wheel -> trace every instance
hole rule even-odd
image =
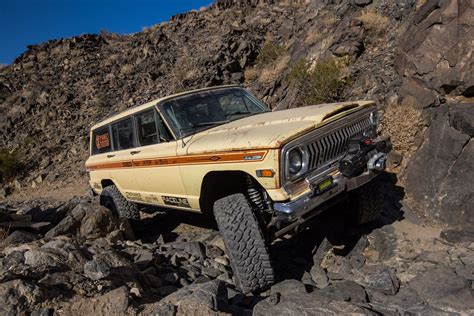
[[[358,188],[352,192],[352,197],[351,201],[356,210],[355,215],[356,223],[360,225],[369,223],[379,218],[383,211],[384,207],[384,196],[381,183],[375,180],[373,180]]]
[[[233,194],[217,200],[214,204],[214,214],[219,229],[223,237],[226,248],[234,274],[237,287],[244,293],[249,293],[264,289],[274,282],[274,275],[271,263],[268,249],[257,219],[244,194]]]
[[[101,194],[100,199],[100,204],[108,208],[114,212],[118,217],[122,218],[133,219],[135,220],[140,219],[140,215],[138,207],[135,203],[130,202],[123,196],[115,185],[111,185],[104,188]]]

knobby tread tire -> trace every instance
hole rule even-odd
[[[244,293],[251,293],[256,291],[265,289],[274,282],[274,274],[268,249],[257,219],[244,194],[234,194],[217,200],[214,204],[214,215],[220,231],[223,237],[226,248],[234,274],[237,287]]]
[[[102,192],[100,200],[102,205],[107,206],[107,201],[112,201],[114,209],[111,210],[117,213],[116,215],[121,218],[124,218],[136,220],[140,219],[140,215],[138,207],[135,203],[126,200],[119,190],[115,185],[111,185],[104,188]]]
[[[379,218],[383,211],[384,207],[384,195],[382,185],[379,181],[372,181],[368,183],[355,190],[355,200],[357,211],[357,224],[361,225],[369,223],[374,221]]]

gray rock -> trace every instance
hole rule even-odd
[[[160,308],[164,305],[168,305],[175,306],[178,314],[188,315],[189,314],[197,314],[201,315],[208,314],[213,314],[220,309],[218,307],[227,306],[227,290],[224,283],[221,281],[216,280],[205,283],[199,284],[194,284],[181,289],[169,295],[160,301],[158,308]]]
[[[312,293],[306,294],[292,295],[277,297],[271,296],[255,305],[253,312],[254,316],[292,315],[341,315],[356,314],[365,315],[370,314],[365,310],[352,303],[343,301],[337,301],[325,296],[315,297]]]
[[[69,304],[64,304],[61,309],[65,315],[126,315],[129,304],[128,292],[127,288],[123,286],[115,289],[101,296],[93,298],[86,298],[77,300]]]
[[[317,288],[321,289],[324,288],[329,285],[329,281],[326,272],[323,268],[318,265],[315,265],[311,268],[310,273],[311,277],[315,284]]]
[[[41,248],[39,249],[35,249],[29,250],[24,253],[25,260],[25,264],[38,271],[55,271],[63,269],[67,266],[68,257],[65,253],[61,251],[56,249],[46,248]]]
[[[0,314],[5,315],[15,315],[23,313],[27,310],[29,306],[40,303],[45,297],[45,292],[38,286],[28,281],[16,279],[16,280],[8,281],[0,284]]]
[[[377,310],[383,310],[387,313],[388,312],[403,314],[423,307],[425,304],[424,300],[419,297],[415,291],[411,289],[406,287],[401,287],[399,292],[394,295],[388,295],[373,291],[368,292],[370,303]]]
[[[335,282],[321,290],[318,290],[312,293],[317,297],[325,296],[331,299],[341,301],[349,301],[355,303],[363,303],[367,302],[367,295],[363,287],[356,283],[351,281],[341,281],[339,282]]]
[[[438,267],[427,271],[422,274],[415,277],[409,283],[410,287],[414,289],[418,294],[422,298],[431,305],[442,309],[449,307],[458,311],[474,311],[474,297],[473,292],[470,288],[469,282],[465,279],[455,274],[453,270],[443,267]]]
[[[271,287],[270,292],[272,294],[280,293],[282,295],[287,295],[291,294],[298,295],[302,293],[307,293],[306,289],[303,283],[297,280],[291,279],[287,280],[285,280],[276,284]]]
[[[167,244],[167,246],[170,246],[175,249],[179,249],[186,252],[191,255],[197,258],[205,258],[206,253],[204,245],[200,242],[175,242]]]
[[[427,132],[427,139],[408,167],[407,174],[406,190],[416,203],[425,210],[433,217],[452,227],[457,226],[473,229],[474,225],[474,187],[467,185],[457,185],[461,183],[469,183],[474,176],[474,142],[469,141],[470,137],[451,127],[449,123],[449,112],[445,106],[432,110],[434,117],[430,127]]]
[[[29,243],[38,239],[38,236],[34,234],[25,231],[17,230],[12,232],[9,236],[2,241],[0,241],[0,248],[4,248],[10,246],[20,244],[24,244]]]
[[[360,271],[364,274],[364,283],[366,287],[384,294],[394,295],[398,290],[400,285],[398,280],[392,270],[386,267],[382,266],[370,266]]]
[[[134,268],[133,263],[129,260],[116,252],[111,250],[109,251],[101,252],[94,256],[93,260],[85,263],[84,268],[84,272],[87,277],[93,280],[99,280],[109,276],[113,272],[114,268]]]

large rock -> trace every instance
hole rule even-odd
[[[441,267],[428,270],[424,273],[413,278],[409,283],[410,287],[414,289],[418,294],[422,298],[431,305],[443,309],[449,309],[467,313],[474,313],[474,294],[468,281],[462,277],[455,274],[453,270]]]
[[[34,284],[30,282],[22,280],[14,280],[3,283],[0,283],[0,315],[14,315],[25,312],[25,310],[29,310],[33,305],[40,303],[43,299],[45,294],[43,290]]]
[[[129,305],[128,291],[126,287],[121,287],[111,291],[104,295],[94,298],[86,298],[77,300],[70,304],[67,304],[61,308],[61,313],[65,315],[117,315],[115,316],[126,315],[127,309]]]
[[[474,227],[474,186],[470,185],[474,176],[474,144],[471,137],[474,127],[473,120],[474,104],[468,105],[453,105],[449,108],[444,106],[432,110],[432,120],[431,125],[426,133],[427,137],[421,148],[408,167],[407,172],[406,191],[413,201],[430,215],[443,223],[454,226]]]
[[[161,310],[165,309],[176,310],[179,314],[186,315],[190,314],[197,315],[204,315],[215,314],[215,312],[220,310],[224,307],[227,307],[227,289],[223,281],[216,280],[204,283],[191,285],[175,292],[162,299],[157,307],[157,310]]]
[[[94,203],[79,203],[70,211],[68,215],[61,220],[56,226],[46,233],[45,237],[51,237],[63,235],[73,236],[74,235],[83,236],[89,238],[95,238],[104,237],[113,232],[121,232],[122,237],[130,239],[134,238],[133,233],[128,222],[125,220],[118,220],[110,210],[104,207]]]
[[[326,296],[311,294],[303,294],[293,295],[292,294],[284,296],[273,295],[260,302],[254,307],[253,314],[255,316],[291,315],[323,315],[356,314],[363,315],[370,314],[365,310],[352,303],[333,299]]]
[[[401,37],[399,45],[399,53],[396,60],[396,67],[404,82],[401,96],[422,107],[430,106],[436,104],[438,95],[446,95],[472,97],[474,93],[474,62],[472,46],[474,39],[474,5],[472,1],[445,0],[428,0],[417,12],[406,31]],[[426,96],[432,92],[432,97]]]

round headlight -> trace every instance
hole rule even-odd
[[[294,149],[289,152],[288,157],[288,169],[291,174],[297,174],[302,170],[303,164],[303,159],[302,152],[298,149]]]
[[[379,122],[378,113],[375,109],[375,111],[371,112],[369,116],[370,123],[373,125],[378,125]]]

